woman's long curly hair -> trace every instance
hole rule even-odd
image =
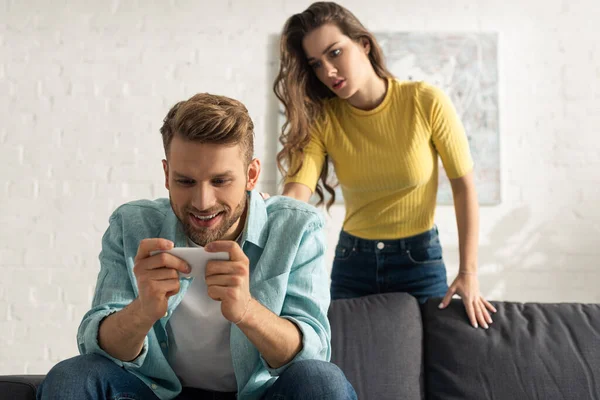
[[[310,127],[324,115],[322,101],[337,96],[319,80],[309,65],[301,43],[306,34],[323,25],[331,23],[336,25],[342,33],[358,43],[365,38],[370,44],[369,59],[377,75],[382,78],[393,77],[385,66],[383,53],[375,38],[349,10],[333,2],[315,2],[304,11],[291,16],[285,23],[280,40],[280,68],[272,90],[285,107],[286,121],[282,127],[279,140],[283,147],[277,155],[277,164],[280,171],[284,176],[294,176],[301,168],[304,158],[304,149],[310,141]],[[327,210],[335,201],[334,187],[328,184],[329,164],[329,157],[326,158],[316,190],[319,199],[317,206],[324,204],[325,190],[331,196],[326,205]],[[294,160],[295,170],[290,172],[293,157],[300,157]]]

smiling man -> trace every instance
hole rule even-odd
[[[78,332],[78,344],[81,355],[57,364],[41,385],[38,397],[42,399],[187,399],[356,399],[355,392],[339,368],[330,363],[330,330],[327,315],[330,297],[324,259],[324,220],[313,207],[286,197],[274,197],[264,200],[254,189],[260,174],[260,161],[253,158],[253,124],[244,105],[230,98],[207,94],[199,94],[174,106],[165,118],[161,131],[166,157],[163,164],[169,199],[135,201],[119,207],[110,218],[110,225],[103,238],[99,274],[91,310],[84,316]],[[204,279],[181,277],[190,267],[182,260],[168,253],[150,254],[157,250],[167,250],[175,247],[204,247],[208,252],[229,252],[229,261],[209,261]]]

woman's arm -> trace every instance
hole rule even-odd
[[[490,313],[497,310],[481,295],[477,273],[477,261],[479,226],[479,216],[477,195],[472,171],[466,175],[455,179],[450,179],[453,195],[459,239],[459,249],[460,259],[459,272],[439,307],[444,309],[449,303],[453,295],[457,294],[461,297],[466,309],[471,324],[475,327],[481,326],[487,329],[489,324],[493,322]]]
[[[462,177],[454,179],[450,179],[453,195],[459,239],[460,269],[460,273],[465,274],[477,274],[479,223],[479,209],[476,189],[474,183],[473,172],[471,172]]]
[[[294,182],[289,183],[285,184],[283,194],[285,196],[291,197],[301,201],[308,202],[312,194],[311,189],[307,186],[303,184]]]

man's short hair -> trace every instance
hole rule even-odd
[[[171,141],[176,134],[185,139],[202,143],[220,144],[233,146],[239,144],[247,167],[253,156],[254,150],[253,146],[254,132],[254,126],[247,109],[241,102],[227,97],[205,93],[199,93],[187,100],[179,102],[172,107],[164,119],[160,130],[167,159]]]

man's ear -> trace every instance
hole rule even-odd
[[[168,164],[167,160],[163,159],[162,162],[164,172],[165,176],[165,187],[168,191],[170,189],[169,186],[169,179],[168,168]]]
[[[247,170],[247,179],[246,190],[249,191],[253,190],[257,184],[261,169],[260,161],[255,158],[249,163]]]

